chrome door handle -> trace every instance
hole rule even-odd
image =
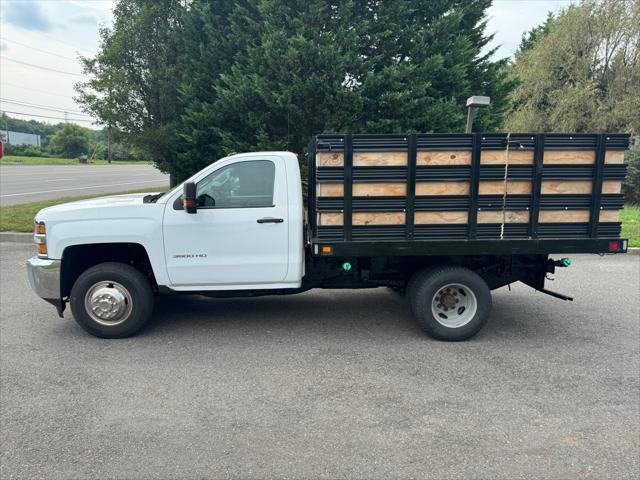
[[[280,218],[272,218],[268,217],[270,218],[262,218],[257,220],[257,223],[263,224],[264,223],[283,223],[284,221],[284,219]]]

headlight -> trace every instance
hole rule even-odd
[[[48,256],[47,246],[46,241],[46,227],[44,222],[35,222],[35,228],[34,241],[37,246],[38,252],[38,257],[45,258]]]

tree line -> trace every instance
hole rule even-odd
[[[180,180],[228,153],[251,150],[290,150],[299,154],[304,165],[305,149],[311,134],[329,133],[463,132],[466,98],[471,95],[489,95],[493,105],[480,111],[473,128],[479,131],[623,131],[638,135],[640,103],[639,42],[640,0],[585,0],[566,8],[526,34],[513,59],[495,59],[486,28],[490,0],[398,0],[391,2],[372,0],[119,0],[114,7],[114,26],[101,30],[101,48],[96,56],[82,59],[89,80],[76,85],[81,105],[126,142],[147,153],[157,166]]]
[[[14,145],[8,144],[4,145],[6,155],[13,155],[35,157],[50,157],[98,159],[105,160],[109,159],[109,143],[111,143],[111,159],[116,160],[139,161],[146,160],[145,153],[129,144],[115,140],[109,142],[107,129],[91,129],[70,123],[51,124],[34,120],[24,120],[11,117],[4,113],[0,113],[0,130],[4,130],[40,135],[41,147],[26,145]]]

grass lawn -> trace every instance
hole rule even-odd
[[[63,165],[79,165],[78,159],[50,157],[37,157],[15,156],[8,155],[3,157],[0,164],[7,163],[37,165],[48,165],[52,164]],[[128,164],[147,164],[152,163],[142,161],[138,162],[130,161],[114,161],[113,164],[121,165]],[[91,160],[90,164],[95,165],[106,165],[109,163],[105,160],[96,160]]]
[[[626,205],[622,211],[620,216],[622,223],[622,231],[621,236],[629,239],[629,247],[640,247],[640,205]]]
[[[125,192],[96,194],[91,195],[68,197],[52,200],[48,200],[24,204],[4,206],[0,208],[0,231],[27,232],[33,232],[34,228],[33,222],[35,214],[40,210],[47,207],[63,203],[79,200],[104,196],[128,193],[132,193],[155,192],[167,190],[167,188],[157,187]]]

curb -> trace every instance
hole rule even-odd
[[[0,232],[0,243],[16,243],[29,244],[33,243],[33,233],[13,232]],[[640,255],[640,247],[629,247],[627,253],[631,255]]]
[[[12,243],[16,243],[29,244],[33,243],[33,233],[11,232],[0,232],[0,243],[6,243],[4,242]]]

